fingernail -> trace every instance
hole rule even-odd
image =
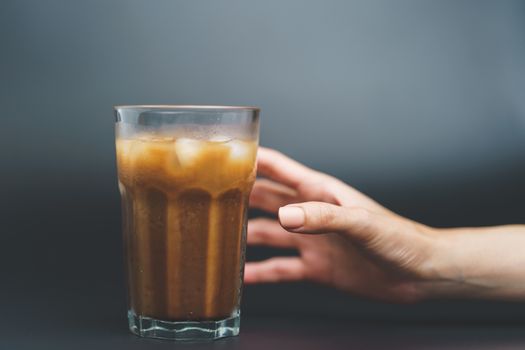
[[[281,207],[278,214],[281,225],[286,228],[298,228],[304,225],[305,221],[305,214],[303,209],[299,207],[291,206],[287,206],[285,207]]]

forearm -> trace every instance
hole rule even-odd
[[[424,287],[429,297],[457,297],[510,300],[525,300],[525,225],[510,225],[506,226],[479,228],[436,229],[437,243],[434,266],[436,273],[436,279]]]

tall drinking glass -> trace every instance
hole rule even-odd
[[[256,173],[256,156],[259,126],[259,109],[250,107],[210,106],[137,106],[115,106],[117,167],[122,203],[123,230],[128,290],[128,318],[130,331],[140,336],[181,340],[214,339],[238,335],[240,322],[240,303],[244,264],[248,200]]]

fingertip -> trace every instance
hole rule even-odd
[[[255,234],[250,232],[248,229],[247,238],[247,245],[253,246],[251,245],[256,245],[260,242],[259,241]]]
[[[246,263],[244,271],[244,283],[249,284],[255,283],[256,281],[256,277],[250,263]]]
[[[306,218],[304,210],[298,206],[286,206],[279,208],[278,215],[280,223],[285,229],[298,229],[304,225]]]

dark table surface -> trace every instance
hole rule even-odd
[[[111,207],[100,207],[101,200],[92,200],[93,206],[80,211],[74,202],[70,205],[42,206],[32,212],[32,220],[26,220],[20,215],[4,215],[1,222],[0,249],[0,311],[0,350],[23,349],[160,349],[164,348],[199,349],[475,349],[525,349],[525,303],[488,303],[480,301],[444,301],[410,305],[397,305],[369,302],[314,285],[302,284],[250,286],[244,290],[241,336],[209,343],[185,344],[140,338],[130,334],[127,328],[118,201]],[[249,250],[248,258],[259,259],[276,252]],[[23,213],[30,209],[27,205],[21,208]]]
[[[115,299],[98,296],[91,298],[81,293],[68,297],[64,294],[48,291],[39,296],[19,294],[10,299],[15,301],[6,305],[0,324],[0,349],[166,349],[170,348],[191,349],[448,349],[525,349],[525,322],[519,320],[509,321],[500,320],[496,321],[471,319],[467,320],[399,320],[360,319],[331,315],[300,315],[279,316],[243,315],[240,336],[206,343],[176,343],[168,341],[140,338],[128,332],[123,304]]]
[[[166,349],[170,348],[193,349],[475,349],[479,350],[498,349],[525,349],[525,332],[523,324],[423,324],[386,322],[364,323],[333,319],[254,318],[248,317],[244,320],[240,336],[207,343],[178,343],[137,337],[129,333],[125,327],[124,317],[118,320],[83,319],[68,325],[56,320],[31,325],[29,321],[20,328],[14,324],[2,327],[1,349]]]

